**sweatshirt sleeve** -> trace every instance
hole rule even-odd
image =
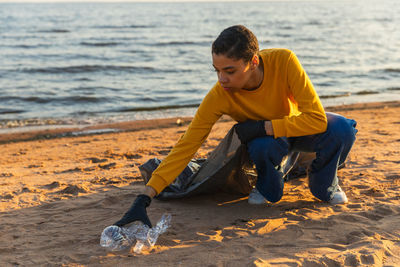
[[[327,127],[327,120],[323,106],[313,86],[311,81],[294,53],[290,52],[286,67],[289,95],[293,103],[297,104],[298,114],[291,116],[285,116],[284,118],[271,121],[273,126],[275,138],[284,136],[289,137],[310,135],[320,133],[325,131]]]
[[[155,189],[158,194],[166,187],[175,180],[175,179],[184,169],[210,133],[212,127],[218,119],[222,116],[222,112],[220,109],[222,103],[218,103],[218,98],[215,90],[211,90],[202,101],[192,121],[185,132],[167,156],[161,163],[157,169],[153,172],[152,176],[147,185]]]

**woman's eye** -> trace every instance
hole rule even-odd
[[[231,75],[235,73],[234,69],[233,71],[224,71],[226,74]],[[216,69],[214,69],[214,72],[219,73],[220,73],[220,71]]]

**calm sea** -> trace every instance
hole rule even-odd
[[[216,2],[198,3],[193,2],[173,3],[90,3],[0,4],[0,126],[3,130],[24,126],[86,124],[176,116],[191,116],[202,99],[216,81],[216,76],[211,65],[210,45],[222,29],[235,24],[245,24],[258,36],[261,48],[285,47],[296,53],[313,82],[325,106],[362,102],[400,100],[400,2],[396,0],[362,1],[319,1]]]

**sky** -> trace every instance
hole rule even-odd
[[[68,2],[116,2],[114,3],[121,2],[223,2],[246,1],[244,0],[0,0],[0,3],[47,3]],[[266,1],[281,1],[279,0],[263,0]],[[288,1],[299,1],[297,0],[285,0]],[[264,1],[262,0],[251,0],[254,1]]]
[[[91,2],[106,2],[110,3],[127,2],[242,2],[247,0],[0,0],[0,3],[58,3],[64,3],[68,2],[73,3],[77,3],[82,2],[80,3]],[[282,1],[291,2],[302,1],[300,0],[249,0],[254,2],[258,1],[269,2],[277,2]],[[319,1],[317,0],[308,0],[311,1]]]
[[[117,2],[168,2],[214,2],[235,1],[245,1],[243,0],[0,0],[0,3],[35,3],[46,2],[50,3],[63,2]]]

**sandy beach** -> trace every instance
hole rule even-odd
[[[341,184],[349,199],[349,204],[333,206],[316,200],[308,190],[307,177],[291,180],[285,185],[284,196],[279,203],[253,206],[247,203],[247,197],[221,193],[166,201],[154,200],[147,211],[154,224],[166,211],[172,215],[172,226],[159,239],[156,246],[140,255],[135,255],[132,251],[108,252],[98,244],[103,228],[117,221],[144,187],[138,166],[155,157],[163,159],[187,127],[191,118],[181,118],[181,123],[177,124],[177,118],[161,120],[130,122],[81,128],[44,130],[0,135],[0,266],[222,266],[400,266],[400,102],[386,102],[340,106],[326,109],[354,119],[358,122],[357,140],[343,169],[338,173]],[[234,123],[226,117],[214,126],[208,139],[195,156],[203,159],[215,147]]]

